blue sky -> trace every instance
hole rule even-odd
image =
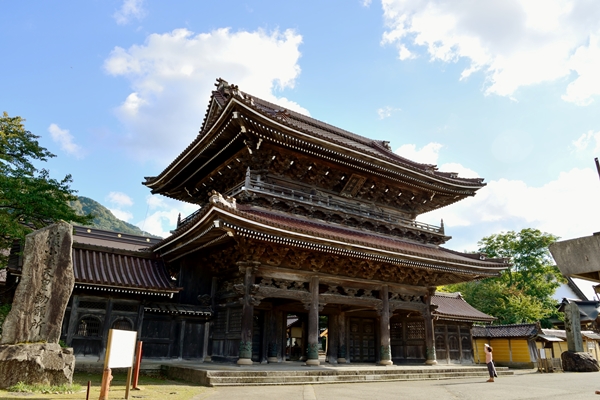
[[[600,232],[600,182],[593,160],[600,152],[600,6],[594,0],[488,0],[484,2],[460,0],[449,2],[420,0],[238,1],[184,1],[170,2],[142,0],[34,2],[3,2],[1,37],[3,46],[0,110],[26,118],[26,128],[41,137],[40,143],[58,156],[45,165],[56,179],[72,173],[74,190],[109,207],[115,215],[154,234],[165,235],[173,228],[179,212],[185,217],[194,208],[153,195],[141,184],[145,176],[156,176],[198,133],[216,77],[222,77],[249,93],[370,138],[390,141],[394,151],[417,161],[437,164],[441,170],[485,178],[488,185],[473,198],[417,218],[436,225],[443,218],[447,233],[454,238],[446,246],[458,250],[475,250],[478,239],[497,232],[534,227],[566,239]]]

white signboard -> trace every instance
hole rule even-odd
[[[136,344],[137,335],[137,331],[131,331],[111,329],[109,334],[108,353],[108,358],[105,368],[129,368],[133,366],[133,362]]]

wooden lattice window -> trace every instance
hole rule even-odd
[[[407,339],[411,340],[412,339],[424,339],[425,337],[424,323],[419,321],[413,321],[407,323]]]
[[[115,303],[113,306],[112,310],[114,311],[133,312],[137,312],[139,307],[135,304],[131,304]]]
[[[131,321],[125,318],[120,318],[113,322],[112,327],[112,329],[127,330],[133,330],[133,325]]]
[[[103,310],[107,307],[105,302],[97,301],[87,301],[81,300],[79,303],[78,307],[81,308],[94,309]]]
[[[99,318],[91,316],[85,316],[79,320],[78,326],[77,335],[81,336],[90,337],[95,337],[99,336],[101,322]]]

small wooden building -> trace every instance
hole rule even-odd
[[[546,349],[549,356],[553,358],[560,358],[563,351],[568,351],[567,336],[565,330],[553,329],[541,329],[541,333],[538,336],[537,344],[539,349]],[[582,330],[581,332],[584,351],[590,353],[596,360],[600,361],[600,335],[594,331]]]
[[[460,293],[449,293],[437,292],[432,298],[432,304],[438,307],[433,311],[434,322],[435,340],[436,358],[439,363],[450,364],[470,364],[474,362],[473,342],[471,332],[474,323],[484,323],[489,324],[496,319],[474,308],[463,299]]]
[[[532,368],[536,366],[537,354],[536,338],[540,329],[537,324],[514,324],[510,325],[484,326],[474,326],[472,330],[474,353],[474,361],[478,364],[485,364],[485,344],[490,345],[493,349],[493,357],[496,365],[517,368]]]

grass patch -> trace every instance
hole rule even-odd
[[[69,390],[52,390],[50,386],[45,389],[39,390],[44,387],[40,385],[33,386],[20,383],[6,390],[0,390],[0,399],[28,399],[32,400],[45,399],[70,399],[85,400],[88,382],[90,382],[90,399],[99,399],[102,374],[74,373],[73,384]],[[130,390],[129,399],[134,400],[188,400],[206,392],[207,388],[183,382],[171,380],[159,377],[140,376],[138,386],[141,390]],[[114,374],[109,393],[109,399],[125,399],[127,374]],[[38,390],[31,390],[36,387]]]
[[[81,391],[81,385],[76,383],[72,384],[52,385],[32,385],[26,384],[22,382],[19,382],[15,385],[11,386],[8,390],[9,392],[26,393],[56,394],[76,393]]]

